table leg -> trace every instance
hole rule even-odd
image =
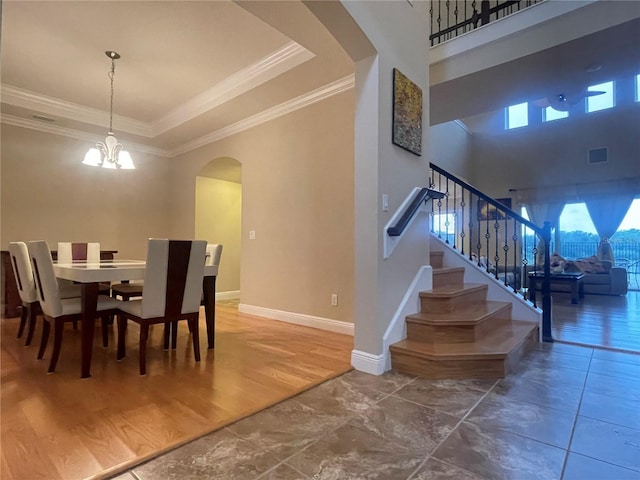
[[[216,276],[205,276],[203,279],[203,292],[205,312],[207,331],[207,340],[209,349],[213,349],[215,345],[215,300]]]
[[[577,279],[578,285],[578,295],[580,299],[584,298],[584,283],[583,279],[579,279],[578,281]]]
[[[82,309],[81,332],[81,378],[87,378],[91,376],[90,371],[92,355],[92,348],[93,344],[99,285],[98,283],[83,283],[81,291]]]
[[[575,279],[570,282],[571,288],[571,303],[574,304],[578,304],[578,281],[579,280]]]
[[[530,277],[529,280],[529,300],[533,303],[535,304],[535,298],[537,285],[536,284],[536,278],[534,277]]]

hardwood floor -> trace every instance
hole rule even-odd
[[[217,304],[216,309],[216,350],[202,350],[202,362],[195,364],[185,321],[180,326],[177,351],[162,351],[162,326],[152,328],[147,356],[148,376],[138,375],[138,327],[130,323],[127,333],[127,359],[116,363],[115,331],[111,331],[110,346],[102,349],[100,335],[96,335],[91,379],[79,379],[80,334],[69,327],[65,330],[59,363],[55,374],[46,374],[51,344],[43,361],[36,360],[41,321],[31,347],[23,347],[24,340],[15,338],[20,319],[3,319],[1,323],[1,440],[2,444],[0,477],[4,480],[71,479],[104,478],[274,404],[349,370],[353,337],[240,314],[233,305]],[[205,330],[203,313],[201,313],[201,331]]]
[[[555,340],[570,343],[574,343],[620,350],[626,350],[640,352],[640,291],[630,291],[624,296],[587,295],[576,304],[570,304],[570,294],[553,292],[553,325],[552,330]]]

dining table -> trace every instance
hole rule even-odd
[[[103,260],[94,263],[82,262],[60,263],[54,261],[54,271],[57,278],[69,280],[81,284],[81,370],[81,379],[90,377],[92,355],[97,307],[99,284],[103,282],[118,282],[144,279],[146,262],[141,260]],[[205,265],[203,277],[203,295],[207,332],[208,349],[213,349],[215,342],[215,289],[218,265]]]

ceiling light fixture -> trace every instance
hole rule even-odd
[[[114,89],[113,85],[115,73],[115,60],[119,59],[120,55],[116,52],[112,51],[106,51],[105,53],[111,60],[111,69],[109,75],[111,87],[110,98],[110,109],[109,130],[104,142],[97,142],[95,147],[91,148],[86,154],[82,163],[86,165],[95,166],[112,169],[135,169],[134,163],[128,151],[123,150],[123,146],[116,138],[112,130],[113,106]]]

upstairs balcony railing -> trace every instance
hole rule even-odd
[[[431,163],[430,189],[443,193],[443,197],[432,201],[431,224],[431,232],[444,242],[501,282],[515,293],[532,302],[533,306],[542,308],[542,336],[544,341],[553,341],[551,330],[550,255],[551,228],[547,221],[542,228],[521,216],[506,205],[482,192],[454,175]],[[542,304],[538,305],[536,301],[537,296],[529,295],[528,274],[531,270],[545,272],[542,284]]]
[[[430,10],[430,21],[431,27],[430,44],[433,46],[496,20],[504,17],[544,0],[483,0],[479,1],[457,0],[432,0]]]

